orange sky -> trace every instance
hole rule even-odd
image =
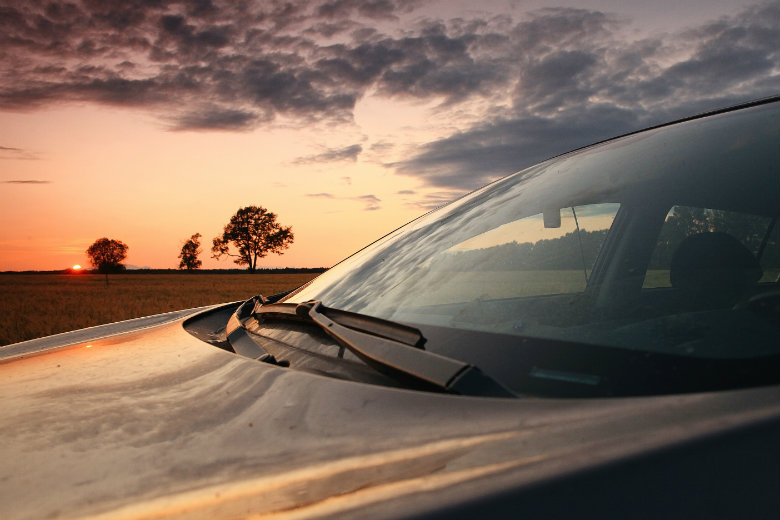
[[[231,259],[213,260],[207,248],[239,206],[259,204],[276,213],[280,224],[292,226],[296,241],[282,256],[272,255],[260,262],[262,266],[318,267],[331,265],[376,238],[425,211],[399,190],[420,188],[413,178],[395,176],[370,160],[339,162],[333,165],[293,164],[298,156],[318,153],[316,132],[280,129],[243,133],[166,131],[149,118],[132,112],[93,106],[73,106],[22,114],[0,114],[0,142],[11,142],[36,156],[12,161],[16,176],[47,181],[41,184],[6,184],[0,187],[3,226],[0,270],[59,269],[78,263],[88,265],[84,251],[97,237],[117,238],[130,246],[127,263],[138,267],[176,268],[181,244],[194,233],[201,233],[205,252],[200,256],[204,268],[236,268]],[[379,199],[377,211],[368,209],[374,199],[361,199],[366,193]],[[313,196],[328,193],[334,197]]]
[[[431,208],[494,179],[572,148],[663,121],[773,93],[780,73],[776,43],[777,2],[704,1],[655,3],[602,0],[587,2],[483,2],[439,1],[416,3],[394,0],[371,12],[367,4],[344,2],[339,13],[325,10],[325,2],[292,2],[294,14],[272,11],[259,15],[268,3],[253,4],[255,19],[226,7],[203,15],[174,0],[166,8],[140,13],[99,12],[100,6],[54,9],[36,1],[20,4],[0,0],[0,7],[19,10],[19,17],[0,20],[0,270],[49,270],[89,264],[84,251],[95,239],[106,236],[129,244],[128,266],[175,269],[182,243],[194,233],[203,234],[203,268],[234,268],[232,259],[212,260],[209,245],[239,206],[260,205],[277,214],[281,225],[292,226],[296,241],[282,256],[272,255],[260,261],[259,267],[326,267]],[[52,25],[38,23],[45,16]]]

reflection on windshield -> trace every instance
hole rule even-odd
[[[776,224],[779,210],[780,118],[773,104],[644,132],[557,158],[499,181],[407,225],[351,257],[293,295],[287,301],[321,300],[329,306],[408,323],[587,343],[691,356],[725,358],[776,354],[780,343],[777,321],[777,275],[780,270],[780,242]]]
[[[778,243],[780,228],[770,216],[754,215],[730,211],[682,206],[674,206],[667,214],[652,255],[643,287],[671,287],[670,270],[673,255],[687,238],[704,232],[713,233],[722,232],[734,237],[741,242],[760,263],[762,267],[762,282],[771,282],[777,280],[780,272],[777,267],[780,263],[778,248],[772,246]]]
[[[476,298],[483,300],[581,292],[585,290],[588,275],[620,205],[614,204],[595,205],[561,209],[557,227],[545,227],[543,214],[537,214],[504,224],[458,243],[418,264],[411,276],[392,288],[383,296],[398,295],[394,300],[402,302],[410,292],[418,293],[414,305],[428,305],[470,301]]]

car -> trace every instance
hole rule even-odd
[[[774,518],[780,517],[780,285],[780,98],[774,97],[658,126],[579,149],[510,175],[419,218],[380,239],[292,292],[104,325],[0,348],[0,518],[47,518]]]

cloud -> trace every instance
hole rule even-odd
[[[618,39],[614,32],[615,21],[598,13],[569,9],[548,9],[537,12],[528,20],[516,25],[506,45],[517,47],[519,59],[512,74],[517,80],[511,92],[511,107],[501,112],[495,111],[467,128],[435,141],[420,145],[408,160],[387,164],[399,173],[416,177],[433,186],[452,189],[470,190],[542,160],[581,146],[673,119],[778,93],[780,81],[780,48],[776,46],[780,19],[780,4],[772,2],[753,6],[730,18],[725,18],[667,37],[663,42],[652,39],[630,42]]]
[[[251,129],[264,119],[255,112],[236,110],[211,106],[203,108],[199,110],[192,110],[171,119],[171,128],[175,130],[232,130]]]
[[[29,110],[64,102],[95,103],[150,111],[177,131],[197,130],[248,131],[278,120],[300,125],[353,123],[355,105],[366,95],[437,103],[441,115],[450,117],[457,131],[431,142],[419,144],[404,160],[387,165],[402,174],[414,176],[431,186],[457,192],[470,189],[552,155],[617,134],[697,112],[777,93],[780,82],[780,49],[777,45],[780,5],[772,0],[751,5],[738,13],[661,37],[630,40],[630,21],[597,10],[552,8],[510,15],[492,16],[466,13],[463,18],[425,17],[414,10],[424,4],[413,0],[291,0],[284,2],[233,2],[226,0],[56,3],[32,0],[0,6],[0,70],[13,71],[0,74],[0,110]],[[297,159],[298,164],[358,159],[364,147],[352,145]],[[371,153],[385,152],[398,144],[384,141],[371,146]]]
[[[350,122],[355,103],[392,63],[403,67],[418,59],[403,56],[403,43],[388,39],[374,46],[348,36],[344,45],[325,45],[316,38],[372,33],[374,20],[391,20],[418,4],[407,0],[337,1],[313,2],[294,0],[285,3],[212,1],[190,2],[179,1],[106,3],[102,2],[56,3],[33,0],[1,7],[0,26],[0,65],[14,74],[0,76],[0,109],[30,109],[63,102],[91,102],[124,107],[142,107],[157,114],[177,130],[195,129],[246,130],[284,115],[305,124],[315,121]],[[181,114],[181,106],[191,107]]]
[[[466,194],[466,191],[461,190],[455,191],[440,191],[421,194],[414,190],[399,190],[395,194],[403,197],[405,205],[418,211],[429,211],[442,206]]]
[[[50,184],[51,182],[52,181],[44,180],[8,180],[6,181],[2,181],[2,183],[7,184],[28,184],[32,185],[45,184]]]
[[[306,197],[326,199],[355,201],[364,204],[364,210],[369,211],[373,211],[381,209],[380,203],[381,199],[372,194],[348,197],[339,197],[330,193],[316,193],[312,194],[307,194]]]
[[[409,160],[387,164],[398,172],[425,180],[429,185],[462,190],[471,190],[488,183],[498,178],[564,152],[635,129],[639,125],[635,112],[606,105],[585,107],[581,110],[572,109],[555,117],[527,116],[495,120],[473,126],[469,130],[420,146],[416,155]]]
[[[405,203],[410,207],[416,210],[429,211],[442,206],[462,196],[467,192],[464,191],[442,191],[438,192],[431,192],[427,193],[419,199]]]
[[[322,153],[298,158],[294,162],[294,164],[304,164],[328,162],[349,161],[356,161],[358,156],[362,151],[362,146],[358,144],[342,148],[330,149]],[[347,177],[342,177],[342,180],[346,179],[349,183],[352,180]]]
[[[421,3],[419,0],[394,2],[387,0],[333,0],[320,4],[316,10],[317,15],[330,19],[348,18],[357,13],[372,19],[386,19],[393,20],[397,19],[397,11],[409,11]]]
[[[474,23],[427,21],[396,36],[381,33],[375,20],[394,20],[422,3],[408,0],[355,0],[268,2],[148,2],[61,4],[33,0],[4,7],[0,23],[0,64],[14,75],[0,76],[0,109],[30,109],[63,102],[88,102],[147,109],[170,123],[174,130],[246,130],[273,121],[279,114],[303,124],[321,121],[340,123],[351,122],[356,101],[371,91],[385,96],[425,99],[436,97],[453,104],[475,95],[485,96],[513,80],[505,72],[509,49],[499,46],[506,39],[491,22],[478,21]],[[323,41],[338,35],[338,44]]]
[[[380,154],[387,153],[393,149],[395,145],[392,143],[385,141],[379,141],[381,142],[371,143],[370,148],[371,152],[374,152]]]
[[[381,199],[380,199],[374,195],[369,194],[356,197],[352,197],[351,200],[355,200],[361,202],[365,204],[364,210],[369,211],[373,211],[381,209],[380,205]]]
[[[19,148],[3,146],[0,146],[0,159],[11,160],[35,160],[40,159],[35,153]]]

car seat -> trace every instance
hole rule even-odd
[[[737,239],[731,235],[723,232],[704,232],[688,236],[680,244],[673,255],[670,266],[670,279],[671,285],[683,292],[684,306],[694,310],[703,310],[733,306],[741,297],[749,287],[760,279],[763,273],[759,263],[752,253]]]

